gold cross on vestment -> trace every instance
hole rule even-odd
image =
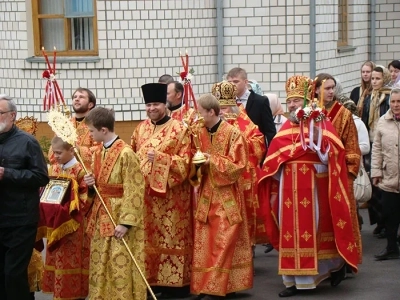
[[[334,197],[334,198],[340,202],[341,200],[341,195],[338,191]]]
[[[308,204],[312,203],[305,197],[304,198],[300,203],[306,208],[308,205]]]
[[[308,171],[309,169],[304,163],[303,165],[299,170],[305,175]]]
[[[302,236],[302,238],[304,238],[307,242],[308,240],[308,239],[313,235],[309,234],[306,230]]]
[[[287,231],[285,235],[284,234],[284,238],[288,241],[292,238],[292,235]]]
[[[287,208],[291,208],[290,207],[292,204],[291,200],[289,198],[284,202],[287,207]]]
[[[341,219],[340,218],[337,224],[337,226],[341,228],[342,230],[344,228],[347,222]]]

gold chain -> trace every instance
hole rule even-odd
[[[292,147],[289,155],[291,158],[294,154],[296,147],[297,139],[298,139],[300,135],[300,131],[298,134],[296,138],[296,139],[293,140],[294,133],[293,126],[292,127]]]

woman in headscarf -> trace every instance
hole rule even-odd
[[[276,94],[265,94],[265,96],[267,96],[269,100],[270,106],[274,120],[275,125],[277,133],[279,131],[283,124],[287,119],[284,115],[284,111],[282,106]]]
[[[388,69],[391,75],[391,81],[389,84],[389,86],[393,87],[398,81],[400,78],[400,60],[394,60],[388,64]]]
[[[350,95],[350,99],[353,100],[356,105],[357,105],[361,98],[363,99],[370,94],[372,90],[371,81],[372,72],[375,67],[375,64],[371,61],[365,61],[361,67],[361,85],[353,89]]]
[[[389,109],[389,99],[391,88],[387,86],[391,82],[391,77],[390,73],[387,68],[382,66],[378,66],[373,69],[371,80],[372,90],[371,94],[364,99],[360,99],[360,101],[358,104],[359,111],[361,112],[361,118],[368,129],[370,140],[373,141],[374,137],[375,129],[379,118],[386,113]]]
[[[248,80],[248,89],[254,91],[254,93],[255,93],[262,96],[264,95],[261,87],[256,80]]]

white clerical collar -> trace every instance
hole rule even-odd
[[[118,135],[116,135],[113,139],[105,143],[103,143],[104,148],[106,148],[106,149],[110,147],[118,137]]]
[[[62,165],[62,169],[64,170],[71,167],[78,162],[77,161],[76,157],[75,156],[74,158],[73,158],[68,162],[67,163]]]

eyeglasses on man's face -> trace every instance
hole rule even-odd
[[[5,112],[1,111],[0,110],[0,115],[2,115],[13,111],[11,110],[7,111],[3,111]]]

